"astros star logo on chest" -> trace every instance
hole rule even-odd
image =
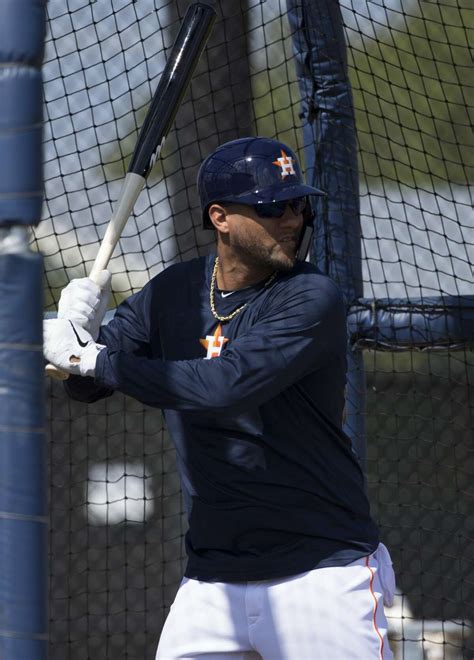
[[[207,350],[207,354],[205,359],[210,359],[215,357],[219,357],[224,346],[227,341],[228,343],[228,338],[224,337],[222,333],[222,327],[220,323],[219,323],[216,328],[213,335],[207,335],[205,339],[201,339],[199,340],[203,347]]]

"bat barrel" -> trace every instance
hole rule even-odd
[[[196,3],[189,6],[162,74],[150,108],[137,140],[137,146],[130,163],[128,172],[132,172],[146,178],[156,159],[173,122],[182,99],[202,53],[216,17],[216,12],[210,5],[202,3]]]

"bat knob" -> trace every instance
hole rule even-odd
[[[51,364],[47,364],[45,368],[45,375],[53,379],[63,381],[68,379],[70,374],[67,372],[61,370]]]

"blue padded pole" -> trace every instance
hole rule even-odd
[[[347,69],[346,45],[338,0],[287,0],[288,16],[292,31],[297,73],[302,100],[305,169],[309,183],[327,192],[327,198],[315,198],[317,212],[312,258],[318,267],[333,278],[342,289],[348,307],[363,294],[358,182],[357,146],[352,96]],[[365,464],[365,378],[362,354],[348,348],[348,376],[346,414],[346,430],[363,465]]]
[[[352,345],[380,350],[397,351],[415,350],[448,351],[465,350],[474,348],[474,296],[439,296],[420,299],[359,299],[351,308],[348,319]]]
[[[43,359],[42,355],[43,271],[41,256],[29,251],[29,227],[40,222],[42,198],[42,82],[41,73],[45,25],[45,0],[3,0],[0,4],[0,336],[0,659],[5,660],[45,660],[47,656],[47,521]]]

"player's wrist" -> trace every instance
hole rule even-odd
[[[95,375],[96,365],[98,356],[101,351],[107,347],[94,342],[90,342],[81,352],[79,357],[78,355],[75,360],[71,361],[71,369],[70,373],[75,373],[82,376],[94,377]]]
[[[44,321],[44,355],[48,362],[61,370],[75,375],[88,376],[94,376],[97,359],[100,352],[106,347],[96,343],[90,334],[78,324],[66,319],[53,319]]]

